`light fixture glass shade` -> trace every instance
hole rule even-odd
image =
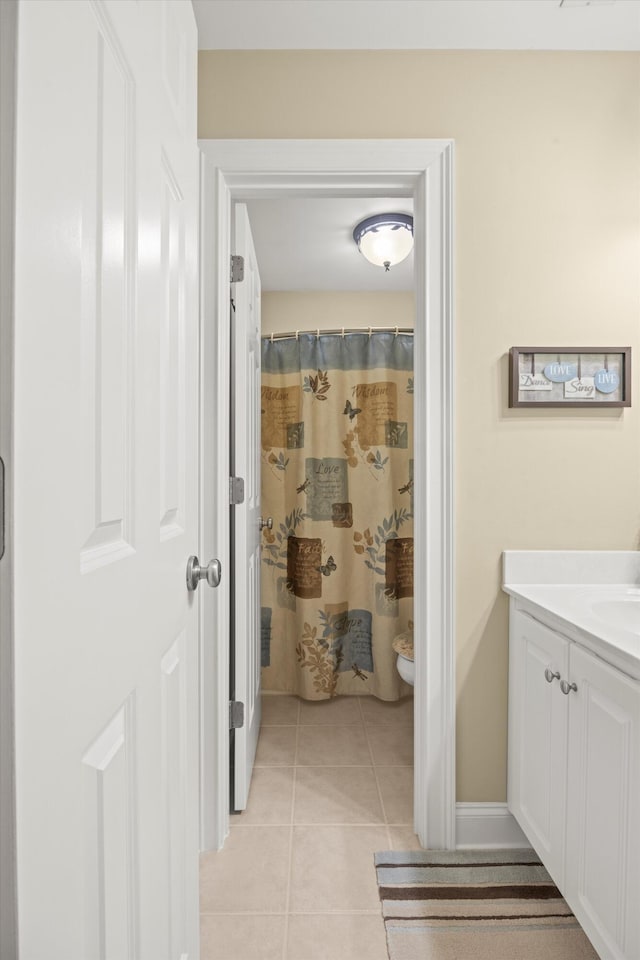
[[[367,218],[356,226],[353,232],[353,238],[364,257],[375,265],[384,266],[387,272],[391,266],[398,264],[408,256],[413,247],[413,217],[406,214],[392,213],[378,215]]]

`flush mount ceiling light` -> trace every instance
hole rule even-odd
[[[409,215],[400,213],[389,213],[376,215],[368,218],[359,223],[353,230],[353,238],[363,256],[373,264],[385,267],[385,271],[389,271],[390,266],[398,264],[408,256],[413,247],[413,217]]]

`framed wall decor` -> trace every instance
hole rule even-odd
[[[573,408],[596,407],[629,407],[631,403],[631,347],[511,347],[510,352],[509,375],[509,407],[562,407]]]

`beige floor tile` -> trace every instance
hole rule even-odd
[[[204,854],[201,858],[200,882],[201,900],[201,913],[269,912],[276,913],[285,911],[289,862],[290,828],[273,826],[247,827],[234,826],[222,851]]]
[[[298,697],[288,695],[268,694],[263,694],[262,699],[262,714],[261,718],[262,726],[279,725],[296,725],[298,721],[298,717],[300,702]]]
[[[299,726],[297,764],[302,766],[313,765],[371,765],[371,759],[363,724],[335,726]]]
[[[295,761],[297,727],[293,726],[274,726],[272,727],[263,727],[260,732],[257,748],[255,762],[255,766],[279,765],[292,766]]]
[[[343,916],[335,915],[299,915],[290,917],[287,949],[286,956],[287,960],[388,960],[384,925],[381,915],[349,915]]]
[[[375,724],[380,723],[385,724],[396,723],[413,724],[413,711],[414,701],[412,696],[393,702],[386,702],[372,696],[361,697],[361,703],[364,720],[368,724]]]
[[[393,767],[375,766],[386,822],[394,824],[413,824],[413,800],[414,772],[413,767]]]
[[[413,727],[399,724],[391,725],[380,725],[367,727],[367,731],[373,759],[374,765],[400,765],[405,766],[413,764]]]
[[[373,767],[297,767],[295,794],[294,823],[348,824],[353,823],[384,823]]]
[[[377,913],[380,908],[373,857],[374,853],[388,848],[387,827],[365,826],[314,826],[308,827],[296,826],[293,833],[290,913],[299,913],[366,910]]]
[[[202,915],[201,920],[201,960],[281,960],[284,946],[285,916],[224,916]]]
[[[330,700],[313,702],[309,701],[302,701],[300,711],[300,724],[345,724],[361,722],[361,716],[358,697],[341,696]]]
[[[391,843],[391,849],[398,851],[417,851],[422,849],[419,839],[414,833],[412,826],[389,826],[389,832]]]
[[[253,772],[247,809],[236,817],[232,817],[232,825],[265,824],[290,824],[292,819],[294,767],[265,766],[255,768]]]

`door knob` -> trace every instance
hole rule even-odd
[[[264,529],[265,527],[272,531],[273,525],[273,518],[271,517],[264,519],[261,517],[259,522],[260,524],[260,530]]]
[[[572,691],[577,692],[578,688],[576,683],[574,682],[569,683],[569,682],[565,680],[561,680],[560,685],[561,690],[563,694],[568,695]]]
[[[545,679],[550,683],[555,679],[560,679],[560,673],[557,671],[552,671],[548,666],[544,672]]]
[[[206,580],[210,587],[217,587],[221,579],[221,562],[217,559],[213,559],[205,566],[201,566],[197,556],[191,555],[187,564],[186,578],[187,586],[189,591],[195,591],[199,584],[200,580]]]

